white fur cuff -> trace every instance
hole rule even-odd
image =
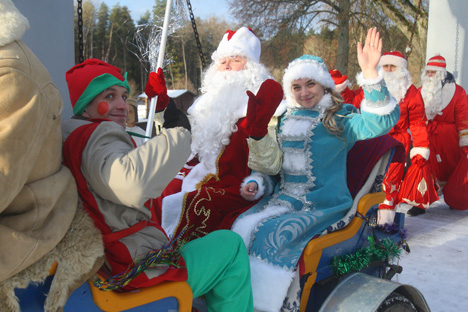
[[[387,224],[392,225],[394,222],[395,214],[395,210],[391,209],[379,209],[378,212],[377,217],[377,221],[378,225],[383,225]]]
[[[337,92],[341,93],[342,92],[348,87],[350,86],[350,84],[349,80],[346,80],[346,81],[342,83],[335,86]]]
[[[258,173],[254,173],[244,178],[244,179],[241,185],[241,190],[247,184],[252,181],[256,182],[258,187],[257,193],[255,197],[254,196],[254,200],[256,200],[262,197],[265,193],[265,189],[266,189],[264,181],[264,177],[260,174]]]
[[[411,159],[415,156],[419,154],[420,155],[426,160],[430,159],[429,158],[430,152],[429,148],[423,147],[413,147],[410,152],[410,159]]]
[[[367,79],[364,77],[362,72],[359,72],[356,76],[356,80],[359,86],[371,85],[378,84],[384,79],[384,75],[383,74],[384,72],[382,68],[378,66],[377,68],[378,76],[377,78],[371,79]]]
[[[459,147],[468,146],[468,130],[462,130],[460,131],[459,132],[460,136],[459,141]]]
[[[361,110],[362,112],[366,112],[374,114],[381,116],[388,115],[393,112],[398,104],[396,100],[393,97],[389,96],[389,100],[388,104],[380,107],[374,107],[372,101],[368,101],[365,99],[362,100],[361,105]]]

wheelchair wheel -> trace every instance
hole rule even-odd
[[[418,311],[414,305],[409,299],[402,295],[397,293],[392,293],[385,299],[376,311],[377,312],[416,312]]]

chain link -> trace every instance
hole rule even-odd
[[[457,20],[456,35],[455,52],[455,59],[454,70],[453,75],[455,79],[459,77],[457,77],[458,75],[458,56],[459,38],[459,25],[460,25]]]
[[[79,44],[78,42],[79,48],[79,52],[78,50],[79,56],[79,63],[82,63],[84,60],[84,52],[83,33],[83,21],[82,17],[83,13],[82,6],[82,0],[77,0],[77,13],[78,19],[77,17],[78,23],[78,38]]]
[[[197,46],[199,52],[199,56],[202,64],[202,68],[203,70],[206,66],[206,65],[199,36],[197,29],[195,18],[193,13],[192,8],[190,1],[191,0],[186,0],[188,9],[189,11],[191,21],[194,34],[196,40]]]

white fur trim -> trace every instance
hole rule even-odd
[[[382,116],[390,114],[395,108],[398,104],[398,103],[395,98],[389,95],[390,100],[388,104],[382,107],[378,107],[378,108],[370,106],[367,104],[367,100],[365,99],[362,100],[360,109],[362,112],[366,112],[371,113]]]
[[[366,79],[361,71],[356,76],[356,80],[359,86],[372,85],[380,83],[384,78],[384,72],[382,68],[381,67],[377,67],[378,77],[373,79]]]
[[[444,85],[442,89],[442,102],[441,111],[446,108],[453,98],[455,94],[456,88],[456,84],[454,83],[448,83]]]
[[[464,134],[466,135],[460,136],[459,141],[459,147],[468,146],[468,129],[466,129],[464,130],[459,131],[459,135]]]
[[[286,213],[289,209],[285,207],[277,206],[266,206],[266,208],[256,213],[250,214],[237,219],[232,225],[231,230],[240,235],[244,241],[244,243],[249,250],[250,248],[250,242],[252,233],[256,227],[263,219],[279,215]]]
[[[290,153],[283,151],[283,163],[282,167],[290,172],[304,172],[307,168],[307,164],[310,160],[309,159],[305,153],[297,154],[299,153]]]
[[[387,199],[384,199],[383,204],[387,205],[391,207],[393,207],[394,203],[394,201],[392,198],[389,202]],[[384,191],[386,191],[385,187],[383,184]]]
[[[245,56],[249,59],[258,63],[260,60],[261,49],[261,45],[260,41],[253,32],[246,27],[240,27],[228,41],[229,34],[227,33],[224,35],[216,51],[212,54],[212,58],[215,62],[219,60],[224,57],[236,56],[237,55],[241,56]]]
[[[209,171],[203,163],[200,163],[193,167],[189,174],[184,178],[182,183],[181,192],[180,192],[164,197],[162,201],[161,225],[165,231],[168,236],[172,235],[175,230],[181,216],[182,208],[183,204],[183,200],[185,193],[190,192],[195,190],[198,183],[204,179],[207,174],[214,173]]]
[[[257,173],[253,173],[245,178],[241,184],[241,190],[248,182],[252,181],[256,182],[256,183],[258,187],[256,197],[255,195],[254,200],[256,200],[262,197],[265,193],[265,189],[266,189],[265,185],[264,178],[261,174]]]
[[[347,81],[346,79],[346,81],[340,84],[336,85],[335,86],[336,91],[340,93],[344,91],[347,87],[349,88],[351,84],[348,79]]]
[[[294,277],[294,271],[289,271],[262,261],[253,256],[249,256],[251,269],[251,282],[252,286],[254,307],[255,309],[267,312],[276,312],[280,311],[289,288]]]
[[[430,159],[429,158],[430,153],[430,149],[426,147],[413,147],[410,152],[410,159],[414,157],[414,156],[419,154],[420,155],[426,160]]]
[[[426,66],[425,69],[425,71],[439,71],[446,72],[446,68],[435,66]]]
[[[311,121],[307,119],[287,119],[283,126],[283,135],[290,137],[304,137],[308,132],[307,133],[308,130],[311,126]]]
[[[196,189],[196,185],[204,179],[207,175],[212,174],[216,174],[216,170],[215,165],[212,166],[214,166],[211,170],[206,167],[205,163],[200,163],[193,167],[189,173],[184,179],[181,189],[184,192],[190,192],[195,190]]]
[[[14,41],[20,40],[27,29],[29,29],[29,22],[25,16],[21,14],[19,10],[15,6],[11,0],[0,0],[0,46],[4,46]]]
[[[390,100],[388,104],[384,106],[380,107],[373,107],[372,103],[368,104],[365,98],[362,100],[360,108],[362,112],[367,112],[382,116],[390,114],[395,108],[398,104],[395,98],[389,95]],[[377,70],[378,72],[378,77],[373,79],[366,79],[361,71],[356,76],[357,83],[361,86],[365,86],[370,85],[368,86],[379,84],[384,78],[384,72],[382,68],[378,66]]]
[[[276,110],[274,114],[276,117],[280,116],[284,113],[285,113],[288,107],[287,102],[284,100],[282,100]]]
[[[163,198],[162,202],[161,223],[162,228],[163,228],[168,236],[173,235],[178,223],[181,216],[184,194],[186,193],[180,192],[178,193],[172,194]]]
[[[377,221],[378,225],[383,225],[387,224],[392,225],[394,222],[395,214],[395,210],[393,209],[378,209],[377,217]]]
[[[335,88],[335,84],[325,64],[317,61],[305,59],[297,59],[289,64],[288,68],[285,71],[283,78],[283,88],[285,96],[288,102],[294,102],[291,87],[293,81],[299,79],[308,78],[314,80],[325,88],[328,88],[334,90]]]
[[[406,69],[407,67],[407,63],[406,59],[403,58],[398,56],[388,54],[386,55],[382,55],[379,62],[379,66],[389,65],[393,65],[398,67]]]

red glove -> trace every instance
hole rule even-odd
[[[281,85],[277,82],[271,79],[268,79],[262,83],[256,95],[249,91],[246,92],[249,97],[248,106],[246,120],[247,118],[247,131],[250,136],[256,138],[263,138],[268,132],[268,124],[270,120],[283,98],[283,91]]]
[[[414,155],[411,159],[411,162],[412,164],[418,162],[422,164],[426,161],[424,157],[421,156],[423,155],[418,154]]]
[[[167,89],[163,72],[159,67],[157,73],[151,72],[149,75],[148,81],[145,87],[145,94],[150,98],[157,96],[156,112],[162,111],[166,108],[169,101],[169,97],[167,94]]]

